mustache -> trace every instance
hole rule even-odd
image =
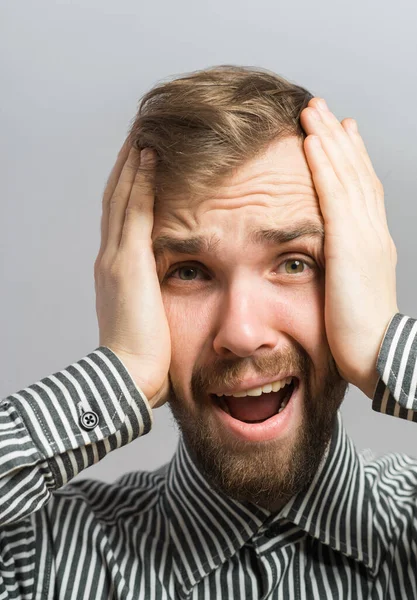
[[[193,372],[191,380],[191,389],[194,397],[198,397],[209,388],[225,386],[232,388],[241,383],[250,375],[257,375],[273,379],[279,372],[294,372],[301,378],[308,378],[312,367],[312,362],[308,354],[302,349],[297,350],[287,348],[276,352],[232,360],[217,358],[209,365],[196,366]]]

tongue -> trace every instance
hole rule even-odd
[[[263,393],[259,396],[248,396],[240,398],[229,396],[224,396],[224,399],[229,409],[231,416],[242,421],[255,421],[268,419],[277,413],[288,390],[288,386],[283,386],[285,387],[277,392]]]

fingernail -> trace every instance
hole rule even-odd
[[[327,105],[324,99],[321,99],[317,100],[317,107],[322,110],[327,111],[329,110]]]

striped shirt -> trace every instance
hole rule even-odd
[[[0,600],[18,598],[46,600],[231,599],[417,599],[417,459],[394,453],[376,459],[357,452],[338,414],[332,438],[312,484],[275,514],[253,504],[240,503],[212,489],[194,465],[181,438],[171,462],[156,471],[127,473],[111,484],[89,479],[68,483],[75,475],[116,449],[151,430],[152,413],[147,400],[116,355],[103,345],[81,360],[0,402]],[[380,377],[371,403],[374,410],[404,419],[417,420],[417,321],[398,313],[387,328],[376,363]]]

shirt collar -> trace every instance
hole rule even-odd
[[[382,542],[375,527],[373,518],[376,513],[371,487],[366,477],[364,459],[356,450],[353,442],[344,428],[340,411],[339,410],[331,441],[321,465],[307,491],[298,494],[285,505],[274,519],[274,521],[285,518],[297,525],[311,536],[319,540],[333,549],[355,559],[363,564],[376,576],[382,559]]]
[[[238,551],[258,530],[264,521],[270,514],[267,510],[250,503],[241,503],[214,489],[201,474],[193,462],[187,450],[182,437],[180,437],[178,448],[168,468],[166,478],[166,506],[168,514],[170,534],[174,549],[174,565],[177,580],[186,593],[207,574],[219,566]]]
[[[203,578],[233,555],[266,525],[271,527],[284,520],[297,526],[300,530],[347,556],[355,558],[376,574],[381,558],[381,545],[372,526],[371,492],[365,476],[363,459],[356,451],[353,443],[346,433],[339,410],[331,440],[316,474],[308,489],[296,495],[275,515],[251,503],[241,503],[214,489],[201,474],[193,462],[181,436],[177,450],[167,470],[166,498],[170,532],[173,548],[176,579],[186,594]]]

